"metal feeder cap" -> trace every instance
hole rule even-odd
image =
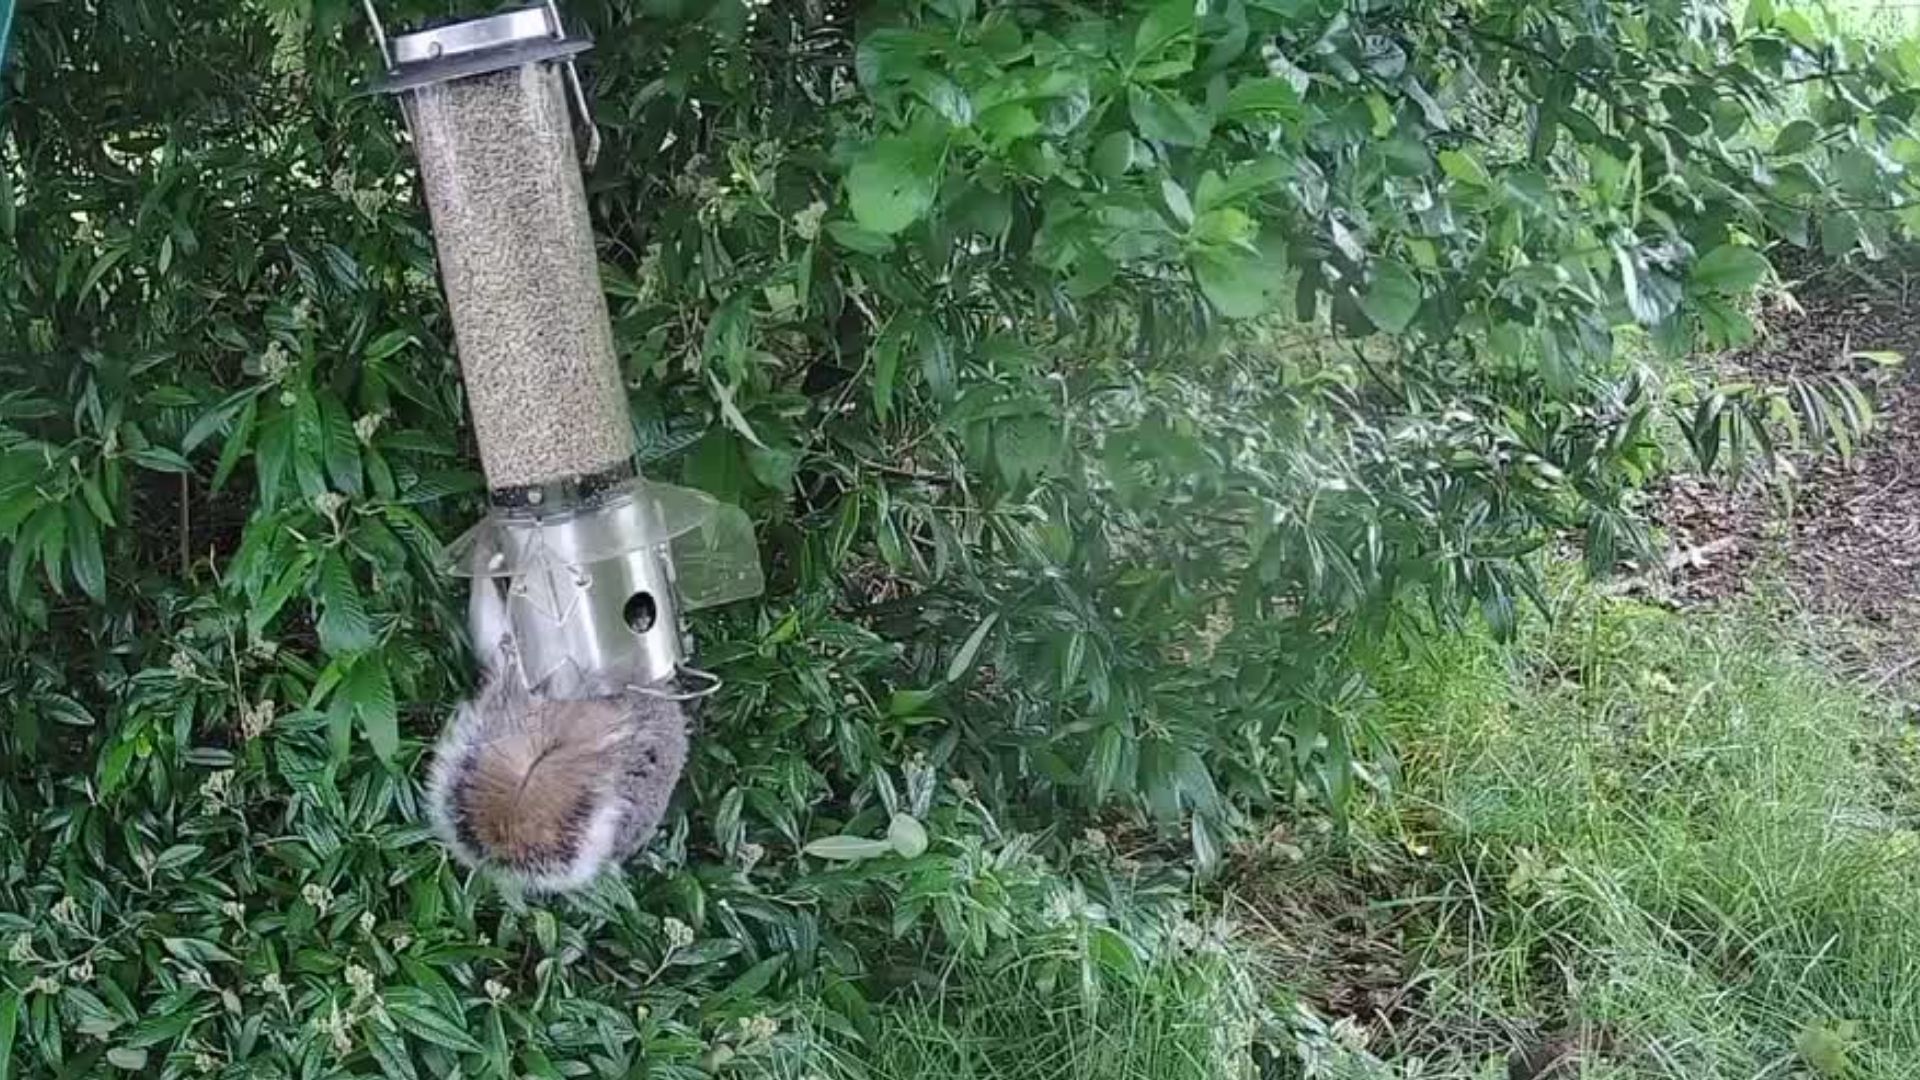
[[[587,36],[566,34],[553,4],[544,4],[421,30],[388,39],[375,22],[387,70],[370,88],[378,92],[396,93],[544,61],[566,60],[592,47]]]

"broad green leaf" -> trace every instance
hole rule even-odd
[[[1240,81],[1228,94],[1220,114],[1223,119],[1243,120],[1253,118],[1295,120],[1301,117],[1300,94],[1288,80],[1270,76]]]
[[[324,470],[327,438],[318,403],[312,391],[302,391],[297,394],[292,412],[293,438],[291,460],[295,481],[301,492],[307,499],[313,499],[328,491]]]
[[[1204,295],[1224,317],[1235,319],[1250,318],[1266,313],[1276,307],[1286,295],[1288,282],[1283,241],[1277,235],[1264,238],[1254,253],[1227,248],[1197,253],[1192,260],[1192,269]]]
[[[938,159],[905,139],[888,139],[876,144],[848,173],[846,182],[851,211],[861,227],[886,236],[898,233],[922,218],[932,205],[939,181]]]
[[[330,654],[337,655],[357,652],[370,648],[374,641],[373,627],[352,574],[340,552],[332,549],[322,558],[318,580],[316,600],[321,608],[317,628],[322,647]]]
[[[1360,302],[1361,310],[1380,331],[1393,334],[1402,333],[1411,325],[1421,306],[1422,292],[1418,279],[1405,265],[1395,260],[1378,260],[1372,269],[1372,280]]]
[[[404,1037],[377,1017],[370,1017],[360,1025],[366,1040],[368,1051],[383,1074],[391,1080],[418,1080],[418,1074]]]
[[[1119,724],[1107,724],[1101,728],[1094,741],[1093,753],[1089,762],[1089,779],[1095,802],[1104,802],[1110,794],[1124,789],[1130,779],[1131,740]]]
[[[1184,58],[1190,68],[1192,58],[1195,23],[1195,5],[1187,0],[1161,0],[1148,10],[1136,32],[1134,43],[1134,62],[1138,64],[1165,59],[1168,53],[1173,53],[1175,59]]]
[[[1724,294],[1735,294],[1747,292],[1760,282],[1769,271],[1770,265],[1763,255],[1751,248],[1728,244],[1715,248],[1699,259],[1691,270],[1690,281],[1696,287],[1706,291]]]
[[[1164,177],[1161,182],[1162,199],[1177,221],[1183,226],[1192,227],[1195,217],[1193,205],[1184,189],[1170,177]]]
[[[1160,88],[1135,86],[1129,90],[1130,114],[1136,129],[1143,138],[1175,146],[1196,147],[1204,145],[1208,140],[1211,124],[1207,116],[1188,102]]]
[[[1781,128],[1772,146],[1772,153],[1783,156],[1794,154],[1800,152],[1813,144],[1820,130],[1812,121],[1803,118],[1793,120]]]
[[[1859,221],[1851,212],[1830,212],[1820,217],[1820,231],[1822,252],[1830,258],[1838,258],[1852,252],[1859,244],[1861,237]]]
[[[415,987],[390,987],[383,996],[386,1009],[412,1036],[459,1053],[483,1053],[485,1048],[467,1033],[464,1017],[451,1017],[439,1011],[429,994]]]
[[[925,853],[928,847],[928,837],[924,827],[913,815],[898,813],[892,817],[888,831],[887,840],[897,854],[906,859],[914,859]]]
[[[399,746],[397,702],[385,661],[377,652],[362,656],[354,663],[339,692],[346,694],[352,702],[371,747],[381,761],[393,761]]]
[[[359,441],[352,422],[348,417],[344,407],[331,392],[317,396],[324,441],[324,455],[326,472],[336,490],[356,496],[362,493],[362,473]]]
[[[68,552],[74,579],[89,598],[99,604],[106,599],[106,572],[98,523],[91,512],[79,503],[69,503],[66,508],[68,521]]]
[[[1096,175],[1112,180],[1122,177],[1133,167],[1135,160],[1134,138],[1127,131],[1114,131],[1103,137],[1096,147],[1091,159],[1091,167]]]
[[[971,124],[973,120],[973,105],[967,94],[951,80],[925,71],[914,73],[909,82],[916,95],[928,103],[950,124],[963,128]]]
[[[1443,172],[1457,181],[1480,187],[1491,186],[1492,178],[1478,157],[1467,151],[1455,150],[1442,150],[1435,157]]]
[[[831,221],[824,225],[825,230],[840,246],[862,254],[878,256],[887,254],[893,250],[893,241],[886,235],[846,221]]]
[[[1795,43],[1810,51],[1818,51],[1822,43],[1822,38],[1807,15],[1797,10],[1776,11],[1774,23],[1791,37]]]

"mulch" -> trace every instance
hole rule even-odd
[[[1777,384],[1792,376],[1850,375],[1875,399],[1876,428],[1849,461],[1803,455],[1793,462],[1799,474],[1786,493],[1755,482],[1733,488],[1689,476],[1672,478],[1656,494],[1656,515],[1676,551],[1661,593],[1678,606],[1717,606],[1764,589],[1783,589],[1796,609],[1813,618],[1841,662],[1878,690],[1920,683],[1920,487],[1920,259],[1855,268],[1789,267],[1783,269],[1787,295],[1765,305],[1760,340],[1717,361],[1727,376]],[[1892,369],[1856,358],[1862,352],[1898,352],[1907,362]]]

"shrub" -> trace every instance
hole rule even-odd
[[[1772,239],[1877,252],[1906,218],[1915,55],[1820,36],[1804,16],[1755,3],[1740,26],[1710,5],[1457,5],[1265,0],[1094,6],[580,1],[568,9],[596,32],[594,108],[608,144],[589,183],[645,467],[749,506],[775,583],[766,601],[700,622],[703,662],[726,673],[677,814],[643,875],[609,884],[559,921],[462,881],[418,827],[417,761],[470,671],[434,554],[480,506],[448,330],[405,145],[390,103],[349,92],[371,51],[348,0],[108,1],[28,7],[17,29],[0,163],[0,463],[0,689],[7,693],[4,930],[19,936],[0,1010],[0,1043],[69,1072],[155,1053],[272,1073],[320,1072],[335,1043],[393,1075],[469,1061],[542,1074],[591,1045],[603,1073],[648,1060],[695,1062],[705,1037],[802,988],[853,1014],[883,956],[987,951],[1029,902],[1013,873],[1104,808],[1146,811],[1211,863],[1242,811],[1307,796],[1338,806],[1375,744],[1357,655],[1409,631],[1408,600],[1510,629],[1533,580],[1527,557],[1553,530],[1576,530],[1602,569],[1639,538],[1627,493],[1663,462],[1649,428],[1675,402],[1611,352],[1612,324],[1637,320],[1671,348],[1751,334],[1740,297],[1766,277]],[[1730,390],[1688,407],[1699,453],[1777,430],[1759,395]],[[823,836],[878,837],[902,813],[932,835],[927,852],[838,866],[803,852]],[[1865,423],[1864,404],[1842,386],[1803,399],[1845,437]],[[21,991],[86,964],[61,995]],[[1805,91],[1803,113],[1777,108],[1785,86]],[[395,25],[439,6],[393,2]]]

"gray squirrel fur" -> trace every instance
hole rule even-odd
[[[687,756],[689,719],[682,703],[624,686],[589,687],[573,681],[528,689],[516,664],[505,600],[493,580],[474,579],[469,615],[484,672],[479,693],[460,706],[435,752],[428,787],[429,811],[437,832],[461,862],[517,883],[528,892],[553,893],[585,887],[607,867],[619,865],[643,847],[660,823]]]

